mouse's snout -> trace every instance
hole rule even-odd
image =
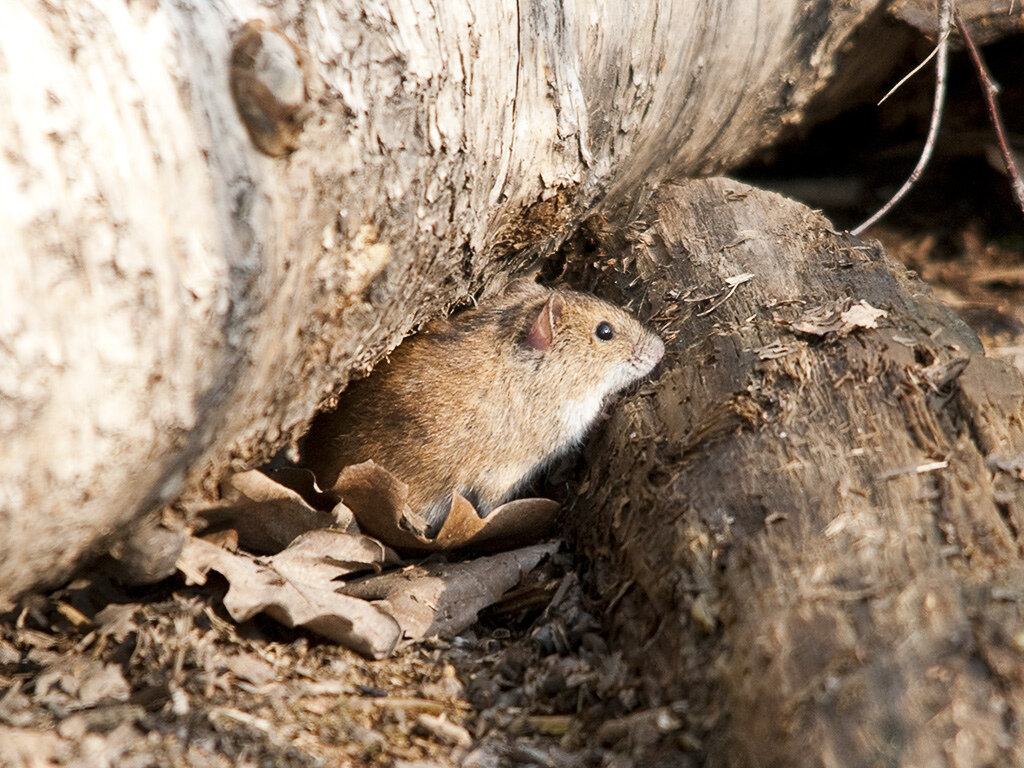
[[[634,356],[643,372],[646,373],[653,369],[662,359],[664,355],[665,349],[663,341],[656,334],[650,333],[644,336],[637,345],[634,352]]]
[[[664,343],[660,337],[652,334],[652,353],[654,360],[655,365],[663,359],[665,351]]]

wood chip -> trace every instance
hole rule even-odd
[[[424,713],[417,717],[416,726],[419,731],[439,742],[456,746],[467,747],[472,744],[472,738],[468,730],[461,726],[448,720],[443,714],[438,716]]]

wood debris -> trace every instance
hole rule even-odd
[[[843,337],[859,329],[873,329],[878,327],[878,320],[887,316],[885,311],[874,307],[864,300],[853,303],[848,299],[842,299],[813,307],[806,310],[797,318],[788,324],[796,332],[817,336],[828,336]]]

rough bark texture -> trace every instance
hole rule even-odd
[[[858,768],[872,766],[1024,766],[1024,702],[1022,594],[1024,388],[1019,372],[982,354],[973,333],[941,307],[923,285],[873,246],[834,232],[824,218],[794,203],[725,179],[663,187],[624,237],[604,236],[595,283],[607,296],[642,284],[646,308],[671,342],[658,380],[617,409],[592,447],[582,493],[575,507],[577,540],[596,565],[597,583],[607,596],[617,641],[644,673],[651,699],[689,699],[694,724],[706,730],[707,765]],[[888,313],[875,328],[852,328],[828,313],[863,301]],[[731,289],[726,279],[747,273],[753,277]]]
[[[233,33],[267,9],[247,0],[48,3],[13,3],[0,30],[0,190],[5,272],[0,289],[0,597],[64,576],[83,551],[107,541],[142,510],[157,507],[227,468],[249,466],[295,436],[326,396],[396,343],[409,328],[551,249],[600,201],[667,174],[702,173],[737,162],[800,116],[803,106],[830,76],[838,47],[876,2],[859,0],[838,7],[799,0],[661,0],[640,5],[594,1],[464,2],[317,0],[282,3],[276,21],[308,58],[311,113],[294,154],[278,160],[259,154],[239,120],[227,81]]]

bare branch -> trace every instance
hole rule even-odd
[[[937,50],[935,96],[929,129],[925,144],[916,166],[908,178],[891,199],[869,218],[850,232],[855,235],[860,235],[890,211],[910,190],[923,172],[931,157],[940,125],[945,96],[946,74],[948,66],[948,32],[952,22],[953,0],[942,0],[939,6],[939,28],[941,35]]]
[[[996,100],[999,88],[992,78],[970,33],[967,24],[960,12],[957,8],[954,12],[956,25],[964,41],[977,74],[986,102],[991,122],[996,134],[998,147],[1002,155],[1005,167],[1011,181],[1011,189],[1020,208],[1024,213],[1024,184],[1008,141],[1000,109]]]

